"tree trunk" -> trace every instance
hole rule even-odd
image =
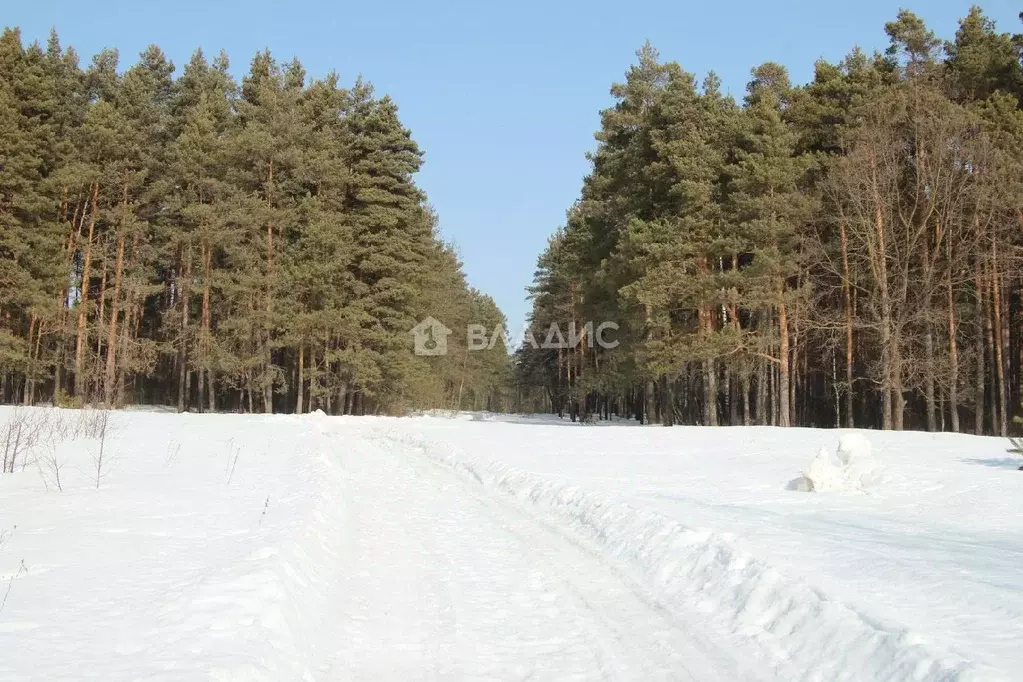
[[[991,289],[993,320],[994,360],[996,371],[996,380],[998,388],[998,432],[1001,437],[1008,437],[1008,421],[1007,417],[1008,405],[1006,391],[1002,313],[1002,290],[998,268],[997,253],[993,244],[992,248]]]
[[[188,340],[189,304],[189,288],[191,276],[191,243],[189,243],[184,257],[184,267],[178,270],[179,274],[183,272],[178,290],[178,294],[181,299],[181,318],[180,322],[181,332],[178,357],[179,369],[178,382],[179,386],[178,405],[178,412],[185,412],[188,408],[188,402],[185,390],[185,380],[188,369]],[[200,389],[200,403],[202,398]]]
[[[785,427],[791,426],[790,415],[790,390],[789,331],[787,305],[783,302],[778,305],[779,341],[779,383],[778,388],[779,402],[778,425]],[[784,294],[782,285],[780,294]]]
[[[703,364],[704,396],[704,423],[709,426],[718,426],[718,407],[717,403],[718,391],[717,375],[714,359],[704,359]]]
[[[356,395],[358,389],[353,387],[352,389],[347,392],[344,414],[355,415],[356,405]]]
[[[35,391],[37,383],[37,378],[34,374],[38,371],[41,349],[41,345],[43,333],[43,324],[41,320],[37,326],[37,331],[33,364],[33,376],[28,388],[28,404],[32,406],[35,402]]]
[[[83,259],[83,268],[78,306],[75,358],[74,365],[74,374],[75,397],[84,401],[84,395],[85,379],[83,366],[86,325],[86,311],[88,300],[88,294],[94,232],[97,211],[99,187],[98,182],[94,181],[92,185],[92,194],[90,204],[88,230],[85,251]]]
[[[984,322],[986,315],[984,301],[984,282],[980,258],[978,258],[976,269],[975,292],[975,310],[977,329],[975,348],[976,362],[975,400],[975,419],[974,430],[977,435],[983,435],[984,431],[986,371],[985,362],[986,347],[984,331]]]
[[[25,378],[25,385],[23,393],[23,404],[27,406],[32,405],[35,379],[34,378],[34,349],[33,338],[37,321],[37,317],[33,312],[30,317],[30,323],[27,336],[28,344],[28,355],[26,359]]]
[[[929,322],[924,337],[925,363],[925,383],[924,387],[925,395],[927,430],[931,432],[937,431],[937,409],[935,387],[935,374],[934,345],[933,332]]]
[[[738,408],[733,389],[734,381],[734,376],[728,363],[723,363],[724,381],[724,398],[728,413],[728,425],[736,425],[738,422]]]
[[[129,336],[134,325],[133,318],[135,313],[134,306],[131,304],[132,296],[126,293],[125,300],[125,319],[117,336],[118,351],[117,356],[122,364],[128,352],[127,344]],[[114,405],[119,408],[125,404],[124,399],[126,378],[127,372],[122,368],[117,374],[117,378],[115,382],[116,389]]]
[[[880,299],[881,325],[882,385],[882,429],[889,430],[893,428],[893,418],[896,407],[893,403],[896,358],[892,348],[893,312],[887,268],[886,228],[881,200],[877,184],[876,159],[871,155],[871,188],[874,205],[874,216],[875,238],[874,249],[871,255],[873,269],[877,282],[877,290]]]
[[[200,367],[196,373],[197,389],[197,408],[199,413],[204,413],[205,380],[205,376],[203,371]],[[189,380],[186,390],[190,394],[190,380]],[[190,378],[192,372],[187,372],[185,376]]]
[[[718,426],[718,388],[716,366],[713,358],[707,358],[702,361],[704,400],[704,410],[703,421],[706,426]],[[711,313],[706,304],[701,304],[699,310],[699,318],[700,333],[705,337],[710,335],[713,331],[713,323],[711,317]]]
[[[264,412],[269,414],[273,412],[272,397],[272,344],[271,333],[273,302],[274,254],[273,227],[273,221],[268,220],[266,225],[267,265],[266,299],[265,304],[266,318],[264,322],[263,338],[264,378],[263,392]],[[267,204],[270,209],[273,205],[271,191],[274,175],[273,159],[271,158],[268,165],[267,196]]]
[[[106,324],[106,303],[107,297],[106,293],[109,275],[108,250],[104,244],[101,266],[101,274],[98,300],[99,304],[95,322],[97,331],[95,342],[95,356],[97,364],[103,356],[104,335],[102,331]],[[94,385],[89,393],[99,395],[102,391],[102,375],[95,371],[92,378]]]
[[[347,382],[342,381],[338,387],[337,408],[339,414],[343,415],[347,414],[347,399],[348,387]]]
[[[184,392],[186,396],[191,396],[192,383],[193,379],[192,376],[192,372],[186,372],[185,377],[185,381]],[[201,406],[200,409],[201,412]]]
[[[209,411],[215,413],[215,395],[214,374],[210,357],[211,335],[211,313],[210,304],[212,269],[211,265],[212,259],[212,247],[203,242],[201,255],[203,262],[203,290],[199,349],[200,353],[199,371],[201,375],[204,368],[207,374],[207,384]],[[203,399],[202,390],[198,398],[201,405]]]
[[[893,428],[900,431],[904,429],[906,403],[903,379],[903,367],[901,333],[893,336],[893,378],[892,382],[893,404]]]
[[[58,334],[54,355],[55,372],[52,399],[52,405],[58,405],[64,386],[65,354],[67,350],[67,335],[71,318],[69,307],[71,284],[62,287],[58,305],[60,312],[58,324]],[[74,268],[74,257],[84,224],[88,199],[88,193],[79,210],[78,201],[75,202],[75,209],[72,215],[66,248],[67,257],[66,264],[69,280],[73,276]],[[66,216],[67,202],[66,197],[61,207],[62,219]],[[67,191],[64,187],[65,198]]]
[[[119,230],[117,236],[117,252],[115,266],[115,278],[107,336],[107,349],[104,388],[104,402],[106,407],[110,408],[114,397],[117,351],[117,325],[119,312],[120,294],[122,283],[122,272],[124,253],[124,233]]]
[[[300,344],[298,357],[296,414],[303,415],[304,389],[304,372],[305,350],[304,344]]]
[[[841,240],[843,267],[843,296],[845,319],[845,380],[846,414],[845,423],[847,428],[854,428],[854,396],[853,392],[854,370],[853,301],[852,303],[851,280],[848,252],[848,238],[844,224],[841,225]]]
[[[835,394],[834,408],[835,412],[834,417],[834,424],[835,428],[840,428],[842,424],[841,405],[841,386],[838,377],[836,353],[832,350],[831,357],[831,376],[833,387]]]
[[[756,412],[756,422],[759,426],[768,424],[767,417],[767,392],[768,372],[772,369],[766,362],[759,363],[760,369],[757,379]]]
[[[955,300],[951,276],[951,271],[948,271],[946,280],[947,290],[948,333],[949,347],[949,383],[949,391],[948,398],[952,432],[960,432],[960,424],[958,410],[958,386],[959,364],[957,340],[957,330]]]
[[[741,378],[743,411],[743,415],[742,419],[743,425],[747,426],[751,425],[750,400],[750,393],[751,389],[750,382],[750,372],[748,367],[744,367]]]
[[[997,388],[994,384],[997,380],[996,361],[992,303],[990,295],[994,288],[993,276],[986,282],[987,286],[985,293],[984,314],[984,327],[986,339],[986,359],[989,373],[987,378],[991,380],[991,400],[990,423],[990,432],[994,434],[999,432],[999,417],[1000,407],[997,400]],[[986,268],[989,277],[991,271]]]
[[[213,368],[206,368],[207,382],[206,388],[208,397],[208,411],[212,413],[216,411],[216,401],[215,374]],[[200,374],[202,371],[200,368]]]
[[[662,416],[661,423],[665,426],[672,426],[674,422],[674,406],[671,383],[665,374],[661,376],[662,395]]]
[[[251,378],[251,371],[246,370],[246,382],[245,382],[247,398],[247,409],[250,414],[254,413],[254,402]]]

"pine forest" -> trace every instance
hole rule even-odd
[[[943,41],[905,9],[884,27],[891,45],[883,54],[853,50],[839,63],[817,62],[811,83],[794,86],[783,67],[770,61],[754,68],[741,104],[724,94],[713,72],[700,80],[646,44],[623,82],[613,86],[614,105],[603,111],[591,168],[576,202],[538,261],[533,291],[533,324],[543,329],[552,319],[617,320],[622,344],[611,350],[583,345],[566,350],[520,349],[516,356],[518,380],[529,402],[585,419],[619,414],[663,424],[822,426],[959,431],[1006,435],[1018,410],[1023,366],[1023,285],[1019,251],[1023,241],[1023,36],[999,32],[979,8],[972,8],[950,40]]]
[[[616,322],[618,346],[606,349],[587,340],[566,349],[530,346],[471,351],[464,328],[508,326],[494,299],[468,285],[456,248],[441,239],[438,217],[414,179],[425,156],[399,118],[397,104],[361,79],[309,78],[300,62],[257,53],[240,81],[232,76],[227,55],[195,54],[179,71],[156,45],[125,67],[114,49],[96,54],[87,65],[53,33],[47,45],[27,44],[16,28],[3,32],[0,48],[0,403],[170,405],[180,410],[395,415],[432,408],[557,413],[583,421],[620,417],[661,424],[821,426],[958,431],[1008,436],[1023,395],[1023,34],[1003,32],[976,6],[961,19],[954,36],[940,37],[906,9],[884,26],[890,45],[883,53],[851,49],[839,63],[817,61],[810,82],[796,85],[780,63],[756,65],[741,99],[726,93],[716,74],[692,74],[644,44],[622,82],[613,85],[579,195],[536,263],[529,323],[537,339],[552,325]],[[415,355],[409,330],[429,315],[455,330],[442,357]]]
[[[179,74],[155,45],[121,71],[117,51],[102,51],[83,69],[74,50],[62,48],[54,32],[46,46],[24,45],[17,30],[7,29],[0,40],[0,370],[0,402],[110,405],[163,404],[186,410],[369,414],[402,413],[417,406],[495,408],[510,367],[505,352],[470,354],[456,336],[447,357],[413,356],[408,330],[427,313],[461,328],[472,321],[492,326],[504,321],[492,299],[468,287],[456,252],[439,239],[434,212],[412,178],[422,163],[422,152],[400,120],[396,104],[361,80],[344,88],[336,75],[311,81],[298,60],[281,63],[266,51],[256,55],[240,84],[230,76],[228,56],[195,53]]]

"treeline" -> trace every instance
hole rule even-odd
[[[818,61],[812,83],[794,87],[782,66],[770,62],[754,68],[742,105],[723,94],[713,73],[698,86],[693,75],[644,46],[624,83],[613,85],[614,106],[603,111],[590,173],[564,227],[553,236],[534,277],[532,324],[542,331],[553,321],[619,321],[621,346],[611,351],[582,344],[569,350],[520,349],[516,359],[520,395],[535,409],[567,410],[584,418],[615,413],[662,423],[751,424],[937,429],[1006,435],[1019,399],[1023,351],[1023,294],[1019,256],[1023,238],[1023,38],[1002,32],[977,8],[972,8],[951,41],[941,41],[910,11],[885,26],[891,45],[883,55],[854,50],[838,64]]]
[[[509,367],[504,351],[469,354],[456,333],[447,357],[415,357],[409,330],[428,313],[456,330],[473,320],[492,326],[504,321],[493,300],[467,287],[456,253],[437,238],[436,218],[412,178],[421,166],[422,152],[399,119],[396,104],[361,80],[343,89],[336,74],[311,81],[297,59],[281,64],[266,51],[256,55],[240,84],[233,79],[224,53],[211,62],[198,50],[175,80],[175,67],[155,45],[122,73],[116,51],[104,50],[83,70],[73,49],[63,49],[54,33],[46,46],[24,45],[17,30],[7,29],[0,42],[0,402],[122,405],[128,403],[172,404],[180,409],[350,413],[403,412],[411,408],[495,407]]]

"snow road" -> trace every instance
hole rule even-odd
[[[463,478],[406,447],[366,437],[347,450],[341,462],[352,486],[346,504],[351,529],[346,553],[352,560],[342,591],[350,597],[341,672],[343,679],[404,679],[717,680],[760,679],[750,670],[742,669],[735,656],[678,621],[631,577],[564,531],[533,516],[517,505],[473,489]]]

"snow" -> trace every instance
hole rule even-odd
[[[836,455],[843,466],[849,466],[858,460],[869,460],[871,457],[872,448],[869,440],[863,433],[855,432],[840,433]]]
[[[336,546],[336,529],[344,524],[336,501],[341,494],[336,445],[305,420],[231,416],[118,413],[111,416],[112,435],[108,436],[109,467],[97,490],[95,485],[94,438],[56,444],[62,463],[63,493],[50,482],[48,491],[36,466],[0,477],[0,530],[10,533],[0,549],[0,595],[10,587],[9,599],[0,615],[0,679],[203,679],[290,680],[315,679],[318,666],[337,648],[331,634],[340,558]],[[0,410],[0,425],[12,415],[10,408]],[[22,560],[28,571],[11,581]]]
[[[869,440],[861,433],[851,432],[840,435],[837,449],[834,456],[826,447],[822,447],[804,470],[801,476],[789,483],[788,489],[806,492],[825,492],[862,490],[879,483],[882,477],[882,466],[871,454],[871,446]]]
[[[101,439],[69,429],[28,453],[40,462],[0,477],[0,603],[0,679],[403,680],[407,679],[1006,680],[1023,668],[1023,519],[1017,511],[1023,480],[1003,440],[956,435],[746,427],[723,428],[580,425],[556,418],[440,412],[402,419],[232,415],[183,415],[154,411],[112,413],[98,488],[95,467]],[[791,490],[793,478],[813,480],[812,493]],[[35,409],[71,422],[82,413]],[[62,464],[60,492],[52,474],[52,461]],[[0,429],[15,413],[0,408]]]
[[[749,615],[763,640],[771,638],[796,671],[781,679],[1011,679],[1023,668],[1023,570],[1023,517],[1018,512],[1023,483],[1003,439],[951,434],[857,432],[872,445],[872,457],[883,465],[884,475],[867,489],[807,495],[785,487],[820,447],[833,447],[846,431],[757,427],[594,428],[545,418],[532,425],[495,420],[486,424],[442,419],[397,420],[394,429],[429,443],[452,459],[472,462],[473,469],[504,467],[550,485],[595,495],[594,505],[618,504],[659,518],[664,525],[707,536],[718,575],[729,574],[734,591],[710,602],[716,611]],[[827,652],[845,672],[827,672],[819,651],[797,651],[803,636],[824,625],[819,620],[805,632],[773,628],[771,621],[791,597],[794,616],[809,597],[807,590],[819,596],[822,604],[837,605],[872,629],[840,628]],[[760,571],[787,587],[750,593],[753,583],[737,577]],[[590,536],[628,541],[605,524],[590,524]],[[550,507],[533,485],[521,484],[518,496]],[[896,657],[914,648],[920,668],[898,667]],[[704,594],[705,581],[681,577],[698,594]],[[728,632],[744,632],[735,619],[721,626]],[[724,560],[728,552],[740,552],[749,559]],[[886,639],[891,646],[870,648],[874,639]],[[687,570],[699,566],[670,557]],[[644,560],[648,574],[655,564]]]

